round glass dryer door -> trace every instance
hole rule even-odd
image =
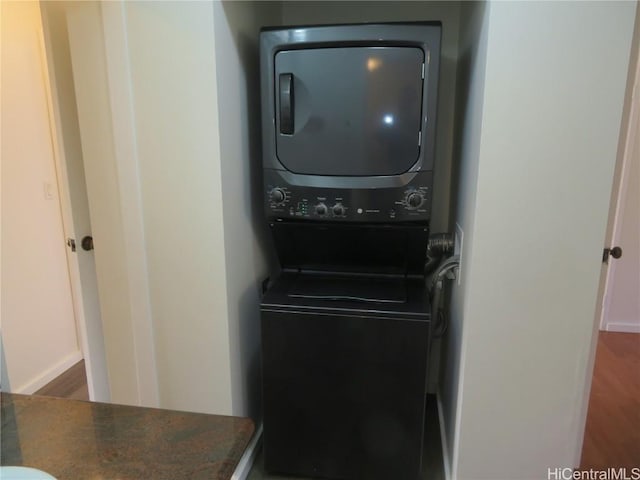
[[[416,163],[420,152],[419,138],[421,123],[424,52],[418,47],[343,47],[279,51],[275,57],[276,147],[279,162],[289,171],[300,174],[335,176],[373,176],[396,175],[407,171]]]

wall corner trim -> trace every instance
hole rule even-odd
[[[253,436],[238,463],[232,475],[231,480],[246,480],[254,463],[259,450],[262,445],[263,424],[260,423],[257,428]]]

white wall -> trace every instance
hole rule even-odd
[[[459,272],[460,280],[459,286],[453,290],[450,309],[450,317],[447,335],[443,338],[442,375],[439,399],[442,415],[443,439],[446,467],[457,463],[457,439],[459,428],[460,397],[462,385],[460,379],[464,377],[463,362],[463,337],[467,296],[469,288],[469,269],[474,253],[474,213],[476,201],[480,146],[482,130],[487,48],[490,4],[482,2],[467,3],[461,8],[460,23],[458,78],[456,93],[456,107],[455,176],[457,180],[456,221],[464,233],[462,257],[463,262]]]
[[[478,17],[471,22],[480,31],[477,58],[482,59],[486,34],[486,65],[470,71],[471,114],[482,107],[480,136],[466,128],[463,134],[462,172],[477,170],[475,200],[464,197],[470,193],[462,190],[459,213],[466,228],[462,291],[454,294],[454,325],[464,325],[452,343],[461,346],[458,384],[450,389],[457,413],[446,433],[453,434],[452,473],[458,479],[516,479],[547,478],[547,467],[573,467],[579,461],[581,410],[589,360],[600,265],[620,123],[636,3],[490,3],[482,19]],[[463,152],[477,143],[477,154]],[[473,176],[462,173],[463,182]],[[448,376],[456,367],[449,364]]]
[[[217,76],[222,195],[226,265],[227,306],[228,310],[233,413],[259,418],[261,414],[260,325],[259,303],[261,294],[261,283],[273,270],[273,261],[270,269],[267,260],[272,251],[263,211],[261,152],[260,90],[258,35],[261,26],[278,25],[281,19],[281,5],[267,2],[215,2],[214,8],[215,50]]]
[[[213,5],[205,2],[125,2],[126,30],[130,62],[135,134],[137,146],[150,297],[155,345],[160,405],[166,408],[232,414],[231,369],[227,292],[217,89]]]
[[[2,340],[9,385],[3,382],[3,389],[19,393],[32,393],[82,358],[77,340],[58,190],[47,97],[45,68],[39,7],[37,2],[2,2],[2,77],[1,82],[2,150]]]
[[[453,127],[457,60],[458,50],[458,30],[460,2],[380,1],[367,2],[361,1],[324,2],[320,1],[285,1],[283,5],[283,25],[301,25],[346,23],[441,20],[442,24],[441,60],[438,105],[438,125],[436,145],[436,166],[434,180],[434,193],[431,226],[431,230],[436,233],[450,231],[453,224],[450,220],[452,217],[450,192],[453,144]]]
[[[266,235],[261,211],[260,179],[250,173],[260,159],[258,119],[257,35],[261,25],[280,22],[278,3],[202,3],[162,2],[158,3],[125,3],[126,33],[129,59],[135,136],[141,197],[159,392],[161,407],[226,414],[259,416],[259,286],[268,271],[264,244]]]

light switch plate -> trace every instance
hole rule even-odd
[[[459,264],[457,274],[457,283],[459,286],[461,282],[462,260],[463,243],[464,233],[462,227],[456,222],[456,229],[454,243],[454,255],[459,255]]]

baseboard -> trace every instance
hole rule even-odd
[[[606,331],[612,332],[629,333],[640,333],[640,325],[636,322],[613,322],[606,324]]]
[[[43,387],[77,363],[84,359],[80,350],[68,355],[56,364],[46,370],[22,385],[16,388],[10,388],[11,393],[26,394],[32,394]]]
[[[260,423],[254,434],[233,473],[231,480],[244,480],[248,477],[262,442],[262,437],[263,427]]]
[[[442,445],[442,451],[444,468],[445,480],[453,480],[451,474],[451,470],[450,455],[448,451],[448,445],[446,431],[445,427],[443,409],[441,399],[440,391],[436,392],[437,403],[437,407],[439,420],[440,430],[440,434]]]

